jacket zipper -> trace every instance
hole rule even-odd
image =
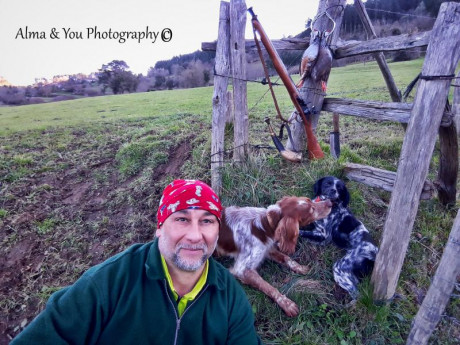
[[[174,313],[176,320],[176,327],[174,341],[173,345],[177,345],[178,333],[179,333],[181,320],[184,315],[201,296],[205,291],[209,285],[205,285],[201,291],[198,295],[192,302],[189,306],[183,313],[181,317],[178,317],[178,315],[176,311],[176,309],[170,297],[168,291],[167,282],[168,281],[164,280],[164,286],[170,303],[174,312]]]

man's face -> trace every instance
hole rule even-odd
[[[188,209],[178,211],[170,215],[164,222],[160,229],[156,229],[156,235],[159,239],[159,250],[164,257],[168,265],[172,265],[181,270],[189,272],[195,271],[202,267],[205,262],[212,254],[215,249],[217,242],[219,230],[219,223],[217,217],[205,210],[192,210]]]

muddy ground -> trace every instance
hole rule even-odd
[[[43,309],[50,294],[62,287],[72,283],[88,268],[123,250],[133,243],[150,241],[154,236],[156,207],[162,188],[173,178],[181,178],[181,167],[191,156],[191,144],[188,140],[177,144],[168,153],[168,160],[154,169],[147,169],[127,178],[120,175],[116,155],[121,143],[110,142],[97,154],[81,143],[92,141],[88,133],[73,133],[77,143],[69,144],[65,152],[79,152],[71,155],[60,154],[61,164],[50,169],[43,169],[41,159],[45,159],[45,149],[39,145],[23,145],[18,137],[0,146],[0,153],[4,155],[0,172],[0,210],[4,211],[0,219],[1,239],[0,268],[0,344],[6,344],[28,324]],[[20,171],[21,165],[8,164],[8,158],[15,157],[19,154],[35,158],[27,164],[27,172],[16,179],[13,173]],[[93,155],[97,158],[85,159]]]

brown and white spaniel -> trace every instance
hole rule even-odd
[[[296,316],[299,311],[298,306],[263,279],[256,271],[266,257],[287,266],[296,273],[303,274],[308,273],[308,267],[299,264],[287,255],[294,253],[299,233],[299,227],[303,227],[315,221],[326,217],[331,211],[332,203],[328,200],[320,202],[313,202],[305,197],[288,196],[281,199],[277,203],[266,208],[248,207],[239,207],[231,206],[224,209],[217,247],[217,254],[233,257],[235,261],[233,266],[229,271],[244,283],[262,291],[276,302],[288,316]]]

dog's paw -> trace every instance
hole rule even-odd
[[[306,274],[309,272],[310,268],[309,266],[300,265],[300,264],[293,260],[289,260],[288,265],[291,270],[296,273],[299,274],[305,275]]]
[[[304,275],[308,273],[310,271],[310,267],[309,266],[301,265],[299,264],[296,270],[295,271],[296,273]]]
[[[299,309],[297,305],[292,301],[290,299],[283,295],[281,295],[277,300],[276,302],[286,314],[286,315],[290,317],[294,317],[298,315],[299,313]]]

